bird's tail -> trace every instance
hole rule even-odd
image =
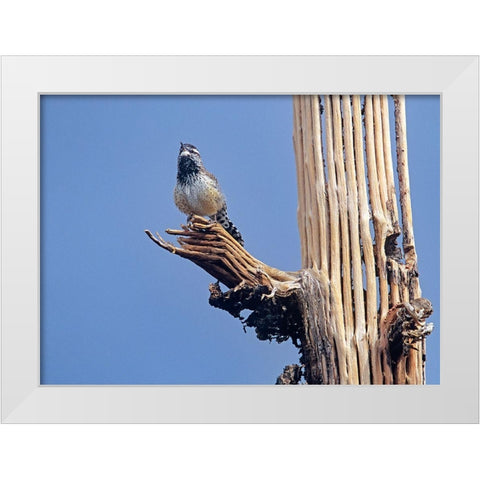
[[[226,206],[223,206],[221,210],[218,211],[216,215],[212,216],[211,218],[220,224],[235,240],[243,246],[244,245],[244,241],[240,232],[236,226],[232,223],[227,214]]]

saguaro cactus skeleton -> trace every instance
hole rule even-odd
[[[220,226],[197,216],[181,230],[166,230],[170,234],[178,236],[179,248],[146,230],[150,238],[161,247],[194,262],[230,289],[223,293],[218,283],[210,285],[210,304],[241,318],[242,310],[252,310],[251,314],[242,321],[245,327],[254,327],[259,340],[274,339],[279,342],[290,339],[300,350],[300,365],[287,366],[277,380],[277,384],[298,383],[302,375],[307,384],[421,384],[425,382],[425,337],[433,328],[425,321],[432,312],[432,304],[421,296],[413,231],[407,155],[405,103],[404,96],[394,96],[398,193],[395,184],[387,95],[316,95],[293,97],[294,125],[293,137],[298,181],[298,219],[303,267],[298,272],[285,272],[266,265],[253,257]],[[402,248],[396,244],[401,235]]]

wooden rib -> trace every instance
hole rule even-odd
[[[396,235],[400,233],[397,201],[391,145],[388,99],[387,95],[380,95],[380,105],[383,139],[383,152],[386,178],[387,184],[387,197],[386,212],[393,230],[392,234]],[[390,290],[390,297],[389,308],[403,301],[402,291],[399,286],[401,275],[400,268],[398,262],[394,260],[389,261],[391,270],[391,274],[389,278]]]
[[[347,350],[344,324],[341,320],[343,317],[343,308],[341,290],[342,286],[341,275],[340,237],[339,222],[339,211],[337,195],[337,185],[335,171],[333,136],[333,126],[331,96],[325,95],[325,114],[326,136],[328,179],[329,214],[330,228],[330,276],[331,286],[332,308],[335,312],[336,318],[341,319],[337,323],[331,322],[338,328],[335,337],[335,343],[337,348],[340,383],[344,384],[348,383],[347,360]]]
[[[314,131],[312,113],[312,96],[303,96],[305,115],[303,119],[304,123],[304,148],[306,176],[308,183],[308,220],[310,225],[311,241],[310,263],[312,268],[317,269],[320,263],[320,241],[321,233],[319,221],[318,197],[316,187],[316,165],[314,159],[314,139],[317,133]]]
[[[303,167],[303,138],[301,116],[301,96],[297,95],[293,97],[294,123],[293,139],[296,165],[297,179],[298,200],[297,217],[301,248],[302,268],[307,268],[308,259],[308,247],[306,235],[306,221],[304,213],[306,212],[305,203],[305,198],[306,194],[305,187],[305,173]]]
[[[375,142],[375,151],[377,172],[377,176],[379,183],[379,191],[385,219],[386,223],[386,235],[390,236],[398,233],[398,219],[396,215],[396,202],[391,153],[390,137],[388,115],[388,104],[385,96],[374,95],[373,98],[373,107]],[[398,283],[400,275],[398,262],[391,258],[386,259],[389,272],[387,276],[390,292],[388,299],[388,308],[392,307],[400,302],[400,292]],[[393,373],[390,362],[387,356],[387,352],[383,352],[382,357],[384,376],[385,383],[390,384],[395,382]],[[386,315],[381,315],[380,322],[380,331],[382,336],[387,336]]]
[[[372,95],[366,95],[364,112],[367,171],[369,183],[369,193],[373,219],[373,223],[375,234],[375,256],[379,282],[380,304],[379,313],[377,323],[377,329],[382,321],[387,317],[389,299],[388,296],[388,284],[386,272],[386,257],[384,248],[386,237],[387,224],[383,210],[379,188],[379,182],[376,163],[374,133]],[[378,335],[376,329],[375,336],[378,344]],[[377,353],[376,357],[379,357],[377,344]]]
[[[240,279],[247,279],[254,285],[256,281],[256,269],[251,267],[245,260],[245,259],[234,254],[225,257],[225,250],[230,253],[233,253],[231,247],[227,244],[223,244],[219,247],[207,246],[199,245],[194,239],[180,238],[178,241],[180,245],[188,245],[188,251],[194,254],[202,255],[203,258],[210,258],[215,262],[220,262],[225,263],[230,270],[237,272],[241,272],[241,276]]]
[[[385,165],[385,172],[387,183],[387,208],[391,219],[391,223],[393,227],[394,233],[400,233],[398,210],[397,201],[396,190],[394,178],[393,159],[392,157],[389,114],[388,99],[388,95],[380,95],[380,101],[381,117],[383,136],[383,149]]]
[[[306,96],[302,96],[301,101],[302,127],[303,151],[303,166],[305,187],[305,207],[307,242],[308,247],[307,268],[311,268],[314,266],[315,250],[316,241],[315,240],[313,229],[312,198],[313,194],[310,175],[311,175],[309,164],[311,161],[312,152],[311,145],[311,139],[309,132],[308,120],[310,115],[309,103]]]
[[[373,243],[370,231],[370,216],[368,200],[365,165],[362,122],[361,102],[359,95],[353,95],[352,100],[353,121],[354,133],[354,148],[356,160],[355,165],[358,191],[360,230],[365,268],[366,286],[366,316],[367,338],[370,350],[371,370],[371,382],[374,384],[383,384],[383,379],[382,369],[377,352],[378,331],[377,316],[377,286],[375,268],[375,260]]]
[[[322,133],[319,95],[310,96],[312,121],[313,145],[313,157],[315,169],[315,192],[316,210],[318,213],[317,223],[318,223],[319,236],[318,240],[320,253],[319,256],[319,268],[328,271],[328,250],[329,246],[328,237],[328,229],[327,214],[328,208],[327,204],[324,167],[322,148]]]
[[[375,157],[379,191],[380,197],[380,201],[383,211],[386,223],[386,234],[389,235],[393,233],[393,228],[387,207],[387,181],[385,167],[384,154],[383,131],[380,103],[380,95],[372,95],[373,113],[374,138],[375,148]]]
[[[352,263],[353,283],[353,291],[355,310],[355,333],[356,349],[358,354],[359,374],[359,378],[360,384],[370,384],[370,379],[369,352],[366,334],[365,303],[363,284],[362,264],[360,243],[359,220],[359,202],[357,188],[357,181],[355,169],[355,162],[354,141],[352,123],[352,111],[351,104],[352,98],[348,95],[343,95],[342,100],[344,126],[345,160],[347,176],[346,180],[350,231],[351,259]],[[361,161],[363,166],[363,155],[356,161]]]
[[[407,136],[406,127],[405,98],[402,94],[394,96],[395,114],[397,165],[398,176],[400,192],[400,202],[402,214],[403,249],[404,249],[405,263],[410,270],[416,270],[417,266],[417,256],[415,248],[410,191],[410,186],[408,166]],[[418,280],[413,278],[411,287],[412,299],[421,297],[421,292]]]
[[[356,352],[355,331],[352,300],[352,284],[351,271],[349,227],[348,215],[347,194],[345,172],[343,138],[342,116],[340,100],[340,96],[333,94],[332,99],[334,138],[334,157],[337,186],[338,203],[340,218],[340,229],[342,269],[342,291],[345,331],[347,344],[348,372],[348,382],[351,384],[358,384],[358,361]]]
[[[394,95],[397,166],[400,194],[400,202],[402,218],[403,248],[407,273],[416,273],[412,276],[406,274],[406,278],[409,283],[409,292],[410,300],[421,297],[421,291],[417,275],[417,256],[415,248],[409,178],[406,122],[405,99],[405,95]],[[418,344],[418,351],[410,350],[406,360],[406,379],[407,383],[424,383],[425,379],[424,377],[423,356],[423,342]]]

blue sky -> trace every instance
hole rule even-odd
[[[292,139],[292,100],[290,96],[63,96],[41,97],[41,384],[273,384],[285,365],[298,362],[297,350],[289,343],[260,342],[250,328],[245,334],[239,321],[223,311],[208,306],[208,284],[214,279],[195,265],[159,249],[144,233],[145,228],[163,235],[165,228],[177,228],[186,218],[175,208],[172,195],[176,174],[176,160],[180,141],[198,146],[207,168],[217,176],[227,197],[229,216],[242,232],[247,250],[265,263],[286,270],[297,270],[301,264],[296,212],[297,206],[296,177]],[[408,142],[415,235],[423,295],[432,301],[435,311],[431,319],[437,327],[427,341],[427,383],[439,383],[439,247],[440,105],[438,96],[408,96],[407,101]]]

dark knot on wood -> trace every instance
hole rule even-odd
[[[299,383],[302,375],[302,368],[296,364],[291,364],[293,365],[288,365],[284,367],[283,373],[277,377],[276,385],[291,385]]]
[[[386,339],[388,342],[391,361],[397,363],[401,356],[406,356],[411,349],[415,349],[415,344],[422,340],[433,331],[433,323],[426,323],[426,320],[433,312],[432,304],[428,299],[419,297],[409,302],[405,302],[398,304],[390,309],[385,320],[385,327]]]

